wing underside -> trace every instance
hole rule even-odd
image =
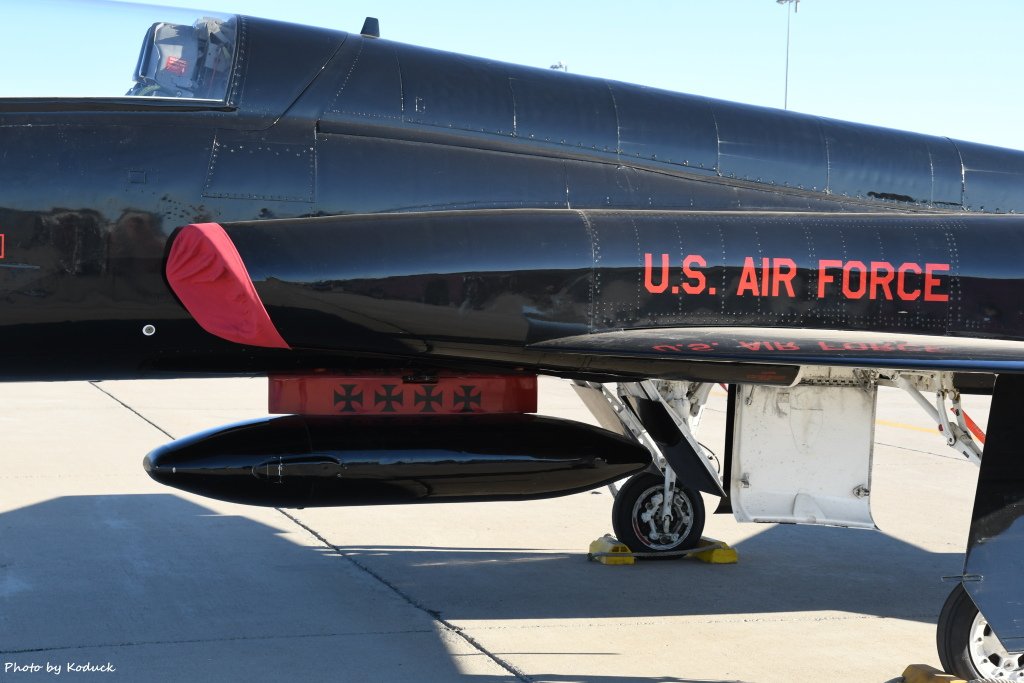
[[[972,372],[1024,372],[1024,342],[879,332],[777,328],[749,328],[693,327],[612,331],[562,338],[533,345],[536,349],[562,353],[665,360],[761,363],[776,365],[803,365],[896,368],[915,368]]]

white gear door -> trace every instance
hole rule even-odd
[[[872,384],[848,386],[797,385],[792,387],[740,386],[736,394],[730,493],[734,514],[738,521],[796,523],[865,528],[876,528],[870,513],[870,480],[877,387]]]

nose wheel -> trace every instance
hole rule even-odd
[[[945,670],[967,680],[979,679],[1003,681],[1024,681],[1024,653],[1010,653],[1002,645],[962,585],[958,584],[947,599],[940,614],[937,627],[937,645],[940,661]]]
[[[699,493],[676,483],[672,484],[669,504],[665,504],[665,478],[660,474],[645,472],[629,478],[616,495],[612,513],[612,521],[616,538],[626,545],[634,552],[653,553],[678,551],[694,547],[699,543],[705,522],[704,502]]]

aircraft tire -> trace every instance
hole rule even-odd
[[[940,661],[944,670],[966,680],[985,679],[1017,680],[1014,675],[1024,675],[1024,655],[1010,656],[997,641],[962,584],[958,584],[949,595],[941,611],[937,624],[937,648]]]
[[[659,529],[660,505],[664,482],[662,475],[644,471],[628,479],[618,492],[613,506],[612,521],[616,538],[636,553],[666,553],[695,547],[700,541],[705,522],[704,503],[700,493],[676,483],[673,505],[677,518],[671,529],[671,533],[656,539],[651,538],[651,523],[642,519],[642,515],[653,512],[653,520]],[[669,559],[656,557],[652,559]]]

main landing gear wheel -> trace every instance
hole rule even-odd
[[[613,528],[617,539],[629,547],[633,552],[650,553],[664,553],[692,548],[699,544],[705,521],[705,512],[703,500],[698,492],[675,483],[670,517],[667,521],[663,513],[664,489],[664,477],[659,474],[644,472],[629,479],[619,490],[615,499],[612,514]]]
[[[1005,681],[1024,681],[1024,653],[1009,654],[1002,646],[962,585],[958,584],[946,600],[939,617],[937,627],[937,645],[940,661],[944,670],[967,680],[978,679]]]

